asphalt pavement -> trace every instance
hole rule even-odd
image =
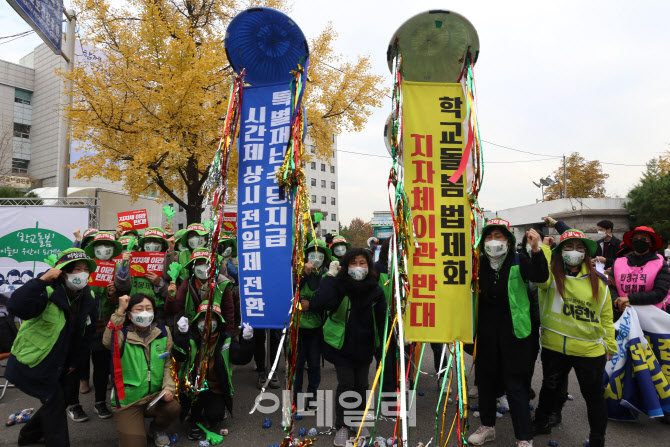
[[[249,414],[258,393],[256,386],[257,375],[252,364],[234,368],[233,379],[235,389],[234,406],[235,410],[234,417],[228,417],[217,429],[225,427],[229,430],[229,435],[223,438],[222,446],[253,446],[266,447],[281,442],[283,435],[279,410],[271,414],[264,414],[259,411]],[[416,427],[410,429],[410,446],[415,447],[419,441],[426,445],[435,435],[437,398],[438,394],[432,359],[432,349],[426,348],[421,368],[426,374],[419,374],[417,390],[423,392],[416,396]],[[610,421],[607,430],[606,445],[610,447],[628,447],[633,446],[656,447],[670,447],[670,427],[641,415],[637,422],[627,423]],[[558,442],[559,446],[583,446],[589,432],[585,404],[581,396],[575,376],[571,374],[569,391],[575,399],[566,403],[563,414],[563,423],[554,429],[551,435],[536,436],[534,446],[547,446],[550,439]],[[80,395],[80,400],[90,419],[86,422],[76,423],[68,419],[71,445],[77,447],[114,446],[118,443],[113,419],[100,420],[93,410],[93,393]],[[39,408],[39,401],[27,396],[15,388],[9,388],[0,403],[0,415],[5,415],[31,407]],[[510,415],[506,414],[496,422],[497,439],[485,445],[515,447],[515,442]],[[333,390],[337,387],[334,367],[326,361],[323,369],[320,390]],[[0,427],[0,446],[16,445],[20,424],[9,427]],[[179,433],[178,445],[197,446],[199,442],[186,439],[186,426],[177,422],[170,427],[169,432]],[[376,435],[388,437],[393,433],[395,422],[391,420],[379,420],[376,426]],[[309,429],[316,426],[317,416],[304,416],[302,420],[295,421],[295,432],[302,428]],[[313,446],[332,446],[334,434],[320,434]],[[541,366],[537,365],[532,387],[539,393],[541,382]],[[445,436],[448,431],[454,414],[454,404],[447,406]],[[465,437],[479,426],[479,419],[470,416],[470,428]],[[261,428],[267,416],[273,423],[269,429]],[[267,390],[279,400],[282,390]],[[448,446],[458,445],[453,434]],[[374,378],[374,370],[370,369],[370,385]],[[271,406],[272,400],[263,400],[264,405]],[[316,427],[322,433],[326,427]],[[434,438],[430,446],[438,445]],[[322,400],[321,407],[325,406],[326,401]],[[476,404],[477,400],[473,399],[472,404]],[[320,417],[326,419],[323,412]]]

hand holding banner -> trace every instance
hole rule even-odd
[[[95,271],[91,274],[89,278],[88,285],[92,287],[107,287],[114,279],[114,275],[117,263],[113,261],[96,260],[97,267]]]
[[[165,253],[161,252],[132,252],[132,259],[130,263],[130,274],[134,277],[144,277],[148,273],[153,273],[160,277],[163,277],[163,266],[165,257]]]

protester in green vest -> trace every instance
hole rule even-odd
[[[219,240],[218,249],[217,248],[219,254],[223,259],[222,263],[226,265],[227,276],[232,279],[235,284],[239,284],[237,258],[237,243],[236,238],[228,235],[222,235]]]
[[[165,303],[165,311],[168,316],[185,316],[192,323],[200,304],[209,297],[209,286],[208,281],[211,252],[204,248],[200,247],[193,250],[191,257],[185,268],[187,280],[183,281],[174,294],[168,294]],[[231,335],[234,331],[234,316],[235,312],[232,293],[232,283],[225,275],[225,271],[219,273],[216,282],[213,303],[220,306],[226,331]],[[174,290],[174,286],[170,287]]]
[[[204,436],[197,424],[199,423],[214,431],[214,427],[224,419],[226,410],[232,415],[233,411],[233,398],[232,371],[230,367],[230,357],[231,335],[225,331],[225,320],[218,305],[213,303],[210,310],[209,301],[204,300],[199,306],[190,324],[186,317],[180,319],[173,349],[174,359],[182,365],[179,372],[181,384],[186,378],[190,384],[194,384],[199,371],[199,367],[203,362],[207,362],[206,378],[207,388],[199,392],[196,398],[191,401],[187,398],[189,394],[184,390],[180,390],[181,404],[186,408],[190,407],[190,426],[188,438],[192,440],[199,440]],[[203,337],[205,333],[207,312],[211,310],[210,333],[203,352],[202,345]]]
[[[548,434],[552,431],[548,421],[550,413],[560,411],[561,403],[562,380],[573,368],[586,404],[590,429],[589,446],[603,447],[607,423],[607,410],[604,397],[603,376],[606,363],[617,350],[613,322],[612,303],[606,278],[595,270],[591,261],[597,250],[597,244],[585,236],[581,231],[570,229],[563,233],[552,253],[549,279],[536,282],[540,290],[539,301],[540,307],[543,381],[534,426],[536,433]]]
[[[321,379],[320,361],[321,353],[321,344],[323,319],[321,314],[310,310],[303,310],[300,316],[300,320],[297,347],[297,355],[294,388],[294,394],[297,398],[298,408],[307,407],[312,408],[316,407],[316,395]],[[330,250],[322,240],[312,240],[305,249],[305,262],[303,274],[300,280],[300,301],[310,302],[315,295],[322,277],[328,271],[331,255]],[[308,366],[308,380],[306,402],[304,402],[302,394],[305,361]]]
[[[174,251],[179,252],[183,251],[188,250],[188,247],[185,247],[181,245],[181,237],[186,233],[186,229],[182,229],[177,231],[173,237],[174,237],[175,242]]]
[[[66,407],[77,402],[79,387],[79,371],[77,367],[89,356],[91,339],[95,330],[96,302],[87,284],[90,272],[95,271],[96,265],[82,249],[72,248],[61,252],[53,267],[39,277],[31,280],[15,291],[7,304],[8,312],[23,320],[12,347],[5,374],[6,378],[22,391],[40,400],[42,406],[21,429],[18,440],[19,446],[37,443],[43,439],[47,446],[69,446],[69,438]]]
[[[332,241],[329,246],[332,254],[331,259],[337,261],[341,261],[344,255],[349,248],[351,248],[351,244],[342,236],[337,234],[333,236]]]
[[[112,280],[105,286],[89,286],[96,300],[97,313],[96,330],[92,341],[90,358],[87,356],[78,367],[80,374],[79,392],[84,394],[89,392],[90,365],[91,361],[93,365],[93,383],[95,391],[95,397],[94,410],[101,419],[111,418],[112,414],[106,404],[106,399],[109,369],[109,352],[102,344],[102,336],[110,316],[116,308],[118,303],[118,298],[112,276]],[[111,232],[97,232],[84,251],[92,259],[104,261],[109,261],[122,253],[122,245]],[[78,399],[76,403],[68,408],[68,415],[74,422],[85,422],[88,418]]]
[[[178,418],[181,408],[179,404],[174,398],[175,384],[171,374],[172,359],[170,355],[173,343],[169,329],[154,320],[155,303],[152,297],[141,293],[120,296],[118,308],[112,315],[103,336],[103,344],[111,351],[113,387],[111,395],[111,400],[119,441],[119,447],[145,447],[147,444],[144,418],[153,418],[148,432],[157,446],[169,445],[170,441],[165,430]],[[120,377],[114,372],[120,370]]]
[[[324,339],[326,343],[324,347],[324,358],[335,365],[338,383],[335,397],[336,405],[336,425],[337,431],[334,442],[335,446],[344,446],[349,437],[358,426],[351,421],[345,421],[344,410],[340,400],[342,392],[358,392],[360,397],[359,405],[351,410],[361,412],[365,407],[369,368],[376,350],[381,349],[386,309],[386,302],[382,288],[378,284],[378,274],[374,266],[372,256],[369,250],[362,248],[351,248],[342,257],[342,268],[339,261],[331,261],[328,272],[321,280],[317,291],[312,301],[302,300],[301,305],[303,311],[326,312],[323,328]],[[364,428],[360,436],[369,437],[369,431]]]
[[[131,296],[137,293],[142,293],[152,297],[156,303],[155,316],[156,320],[162,324],[166,323],[164,308],[164,301],[169,293],[168,289],[170,285],[169,278],[162,278],[153,272],[149,272],[144,276],[131,276],[130,271],[129,264],[132,258],[132,253],[124,253],[122,259],[122,263],[117,269],[115,277],[115,283],[116,287],[119,291],[129,293]],[[150,227],[145,230],[143,237],[139,237],[139,242],[137,247],[133,249],[135,251],[148,252],[166,252],[168,244],[162,229],[155,227]]]
[[[504,389],[508,400],[518,447],[527,447],[533,445],[533,435],[529,404],[529,383],[532,372],[533,346],[539,341],[530,337],[531,329],[530,303],[527,291],[528,281],[545,281],[548,276],[547,260],[540,246],[541,238],[534,229],[526,233],[531,249],[531,257],[520,257],[516,251],[516,240],[507,221],[502,219],[489,219],[483,229],[478,248],[484,253],[480,255],[479,285],[481,292],[479,296],[475,367],[476,381],[479,387],[479,405],[482,425],[467,439],[470,444],[479,445],[495,439],[496,399]]]
[[[164,267],[166,272],[172,262],[178,262],[185,268],[190,261],[191,255],[194,250],[200,247],[205,247],[208,239],[209,232],[205,226],[201,223],[195,223],[189,225],[178,238],[176,235],[168,240],[168,245]],[[177,288],[188,276],[188,271],[183,268],[176,282]]]

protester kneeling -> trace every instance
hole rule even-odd
[[[143,447],[147,445],[144,421],[145,417],[154,418],[150,428],[150,435],[158,446],[169,445],[170,441],[165,431],[171,423],[179,417],[181,407],[174,398],[175,386],[170,369],[173,363],[170,354],[173,343],[169,329],[161,324],[154,322],[155,303],[152,297],[139,293],[130,296],[126,295],[119,298],[119,307],[112,315],[103,337],[103,344],[112,351],[113,387],[111,402],[119,439],[119,445],[125,447]],[[118,376],[115,372],[120,369],[122,374]]]

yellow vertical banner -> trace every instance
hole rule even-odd
[[[462,85],[402,81],[403,113],[404,188],[410,202],[416,242],[409,245],[408,260],[408,279],[410,287],[404,314],[406,336],[410,341],[447,343],[455,340],[473,342],[473,312],[471,288],[472,255],[470,213],[463,159],[468,135],[466,104]],[[458,180],[452,177],[456,172],[461,174]]]

